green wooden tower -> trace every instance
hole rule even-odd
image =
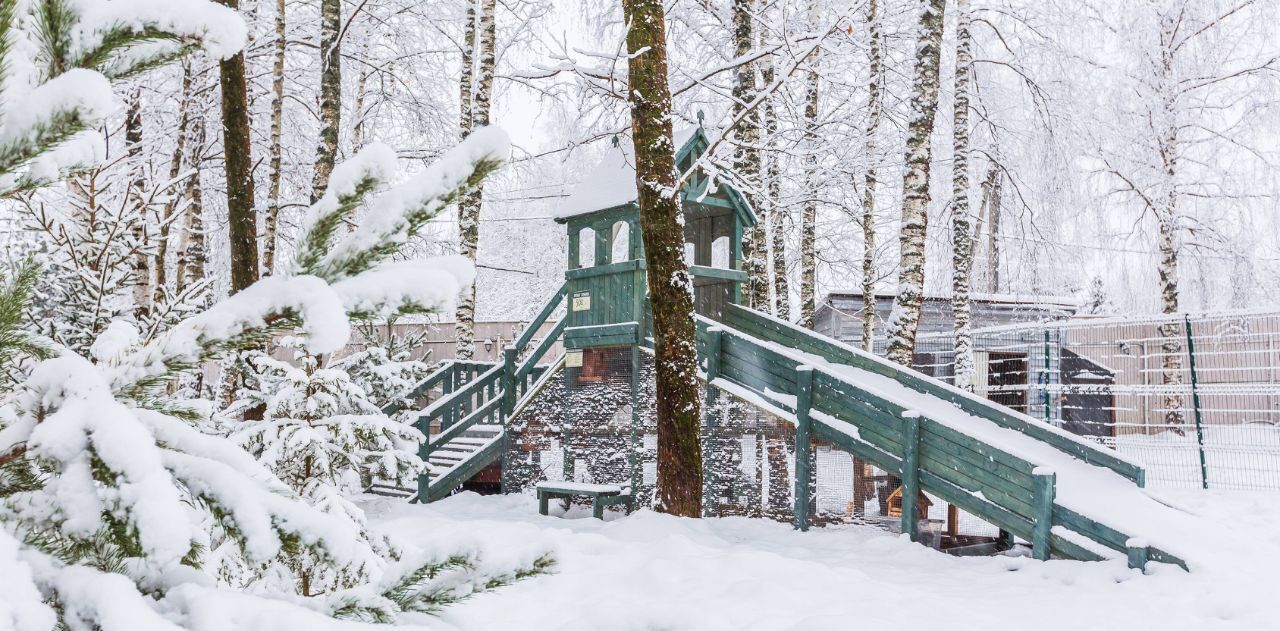
[[[651,311],[647,296],[644,248],[641,236],[633,151],[615,141],[615,146],[567,200],[555,220],[567,226],[569,243],[566,282],[568,305],[564,342],[567,349],[643,344],[651,333]],[[717,181],[712,190],[707,175],[697,172],[680,193],[685,222],[685,254],[694,285],[695,311],[719,320],[728,303],[740,303],[747,275],[742,269],[742,233],[759,221],[743,195],[727,182]],[[703,129],[700,125],[675,134],[677,170],[687,171],[710,145]]]

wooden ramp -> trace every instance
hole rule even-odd
[[[797,480],[807,480],[809,437],[816,437],[899,476],[904,484],[902,515],[914,515],[918,491],[924,490],[1032,543],[1034,556],[1046,560],[1050,555],[1083,560],[1127,558],[1133,567],[1145,567],[1148,560],[1187,566],[1182,559],[1152,542],[1158,533],[1132,531],[1163,523],[1163,507],[1140,491],[1145,481],[1142,467],[1104,448],[953,387],[799,327],[737,305],[729,305],[722,322],[698,318],[699,357],[707,374],[709,404],[722,390],[797,423]],[[807,528],[808,484],[796,485],[797,527]],[[916,520],[904,518],[903,531],[915,536]]]

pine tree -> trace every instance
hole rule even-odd
[[[905,161],[907,168],[904,176],[899,275],[897,293],[889,321],[887,358],[902,365],[911,365],[922,305],[924,286],[924,253],[930,196],[929,177],[931,158],[931,138],[938,99],[940,60],[945,0],[926,0],[920,18],[917,44],[915,50],[915,79],[913,84]]]
[[[665,12],[662,0],[622,0],[624,14],[630,27],[627,33],[629,99],[633,140],[636,156],[636,184],[639,195],[640,220],[647,267],[646,274],[652,308],[656,366],[659,506],[662,511],[681,516],[700,517],[703,473],[700,440],[701,413],[698,389],[692,285],[684,257],[684,234],[679,203],[674,193],[676,176],[671,116],[671,95],[667,72]]]

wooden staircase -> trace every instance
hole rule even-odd
[[[565,324],[564,319],[559,320],[536,346],[531,345],[535,336],[564,300],[566,288],[562,285],[514,343],[503,349],[503,362],[447,361],[403,396],[399,400],[427,400],[427,404],[418,412],[415,426],[431,438],[420,447],[419,455],[428,465],[428,470],[419,476],[416,490],[375,483],[368,492],[423,502],[435,501],[447,496],[472,477],[501,458],[505,439],[503,424],[511,416],[517,402],[547,369],[539,364],[561,336]],[[396,414],[404,409],[398,403],[383,407],[384,414]]]

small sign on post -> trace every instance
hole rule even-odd
[[[583,354],[582,350],[571,350],[566,352],[565,357],[565,368],[581,368],[583,365]]]
[[[579,311],[589,311],[591,308],[591,296],[589,291],[580,291],[574,293],[572,297],[572,310],[576,312]]]

